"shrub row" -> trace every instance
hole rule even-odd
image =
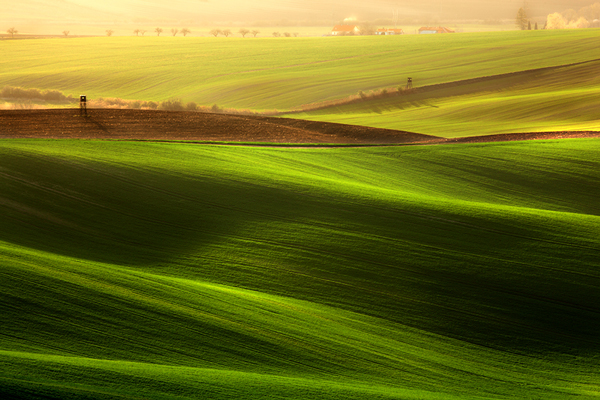
[[[407,88],[402,85],[401,86],[370,91],[366,93],[361,90],[355,95],[351,95],[345,98],[307,104],[283,113],[297,113],[313,111],[334,107],[346,105],[364,101],[373,100],[403,95],[417,92],[417,89],[411,88]]]
[[[186,104],[182,103],[180,100],[174,99],[170,99],[162,102],[131,100],[116,98],[98,98],[98,99],[89,99],[89,106],[93,108],[116,108],[139,109],[148,109],[174,111],[208,111],[208,108],[199,106],[194,102],[190,102]],[[212,111],[215,112],[214,105]]]
[[[211,107],[200,106],[193,102],[184,103],[178,99],[170,99],[162,102],[131,100],[116,98],[89,99],[88,106],[94,108],[147,109],[173,111],[188,111],[253,115],[277,115],[281,113],[276,110],[257,112],[248,110],[224,109],[215,104]],[[300,112],[313,111],[330,107],[377,99],[411,93],[415,89],[406,89],[403,85],[396,88],[390,88],[367,92],[359,91],[357,95],[353,95],[346,98],[303,105],[296,109],[286,112]],[[77,102],[78,100],[70,95],[66,96],[62,92],[55,90],[26,89],[18,87],[5,86],[0,92],[0,98],[11,99],[40,100],[51,102]]]
[[[0,91],[0,98],[11,99],[43,100],[49,102],[75,102],[79,100],[74,98],[70,95],[66,97],[62,92],[55,90],[25,89],[20,87],[4,86]]]

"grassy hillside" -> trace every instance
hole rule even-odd
[[[4,56],[0,62],[0,85],[7,85],[60,90],[75,96],[85,92],[90,98],[107,97],[146,100],[164,100],[172,98],[225,107],[260,109],[287,109],[310,103],[343,98],[358,92],[405,84],[407,77],[413,77],[416,86],[421,86],[584,61],[600,58],[597,30],[575,30],[571,31],[500,32],[447,35],[407,35],[399,37],[291,38],[229,38],[155,37],[125,37],[7,41],[3,43]]]
[[[283,110],[302,109],[303,105],[348,99],[358,93],[405,85],[408,76],[412,78],[416,87],[444,84],[485,77],[493,77],[473,85],[469,82],[412,96],[361,103],[293,116],[303,118],[415,131],[421,133],[448,136],[462,136],[521,131],[600,129],[597,115],[599,83],[597,74],[600,49],[597,29],[562,31],[527,31],[390,37],[296,38],[212,38],[155,36],[137,37],[111,37],[9,41],[3,43],[4,58],[0,59],[0,85],[59,90],[71,95],[87,94],[89,98],[110,97],[148,101],[162,101],[174,98],[203,105],[248,110]],[[515,76],[501,75],[534,71]],[[595,61],[575,66],[570,64]]]
[[[0,381],[2,398],[185,398],[404,399],[597,398],[600,390],[598,330],[600,326],[599,210],[598,140],[549,141],[525,143],[346,149],[253,148],[168,144],[69,141],[5,140],[0,143]]]
[[[445,137],[458,137],[505,133],[530,132],[600,130],[600,118],[596,110],[600,109],[600,60],[556,68],[539,69],[472,80],[467,80],[445,85],[436,85],[419,89],[414,93],[405,93],[398,96],[368,100],[357,103],[330,107],[315,111],[289,114],[292,118],[344,123],[357,125],[406,130]]]

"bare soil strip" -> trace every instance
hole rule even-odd
[[[89,109],[87,117],[81,115],[78,109],[50,109],[46,110],[0,110],[0,138],[102,139],[125,140],[167,140],[180,141],[313,144],[411,144],[472,143],[483,142],[563,138],[600,137],[600,132],[553,132],[508,134],[449,139],[409,132],[350,125],[258,116],[245,116],[205,113],[157,111],[151,110]]]

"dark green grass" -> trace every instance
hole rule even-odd
[[[596,398],[599,388],[600,270],[598,140],[407,147],[298,149],[213,146],[167,143],[7,140],[0,143],[0,392],[18,398],[376,398],[439,399],[466,398]]]

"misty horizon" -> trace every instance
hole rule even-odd
[[[314,0],[265,0],[250,2],[234,0],[223,1],[203,0],[173,0],[169,2],[154,0],[145,1],[137,0],[110,0],[99,3],[92,3],[82,0],[24,0],[5,4],[0,21],[4,26],[19,26],[21,33],[43,33],[47,30],[54,30],[59,26],[126,26],[164,24],[198,26],[227,25],[269,26],[282,25],[327,26],[342,23],[347,17],[362,22],[389,22],[396,16],[397,21],[402,24],[435,22],[440,23],[464,20],[512,21],[520,7],[526,7],[531,18],[541,20],[551,13],[572,9],[576,10],[594,3],[590,0],[553,0],[549,1],[535,0],[482,0],[373,0],[369,2],[329,0],[318,1]]]

